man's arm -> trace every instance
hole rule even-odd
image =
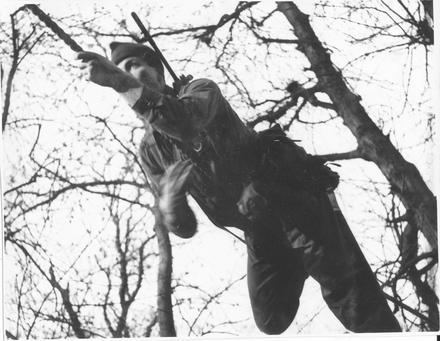
[[[122,70],[112,62],[104,57],[96,53],[84,51],[77,54],[77,59],[80,59],[83,63],[79,68],[87,70],[89,80],[101,86],[112,88],[119,93],[123,93],[127,92],[131,89],[142,87],[142,83],[128,73]]]
[[[207,79],[197,79],[189,84],[182,95],[178,97],[162,94],[153,93],[148,87],[144,86],[139,99],[132,107],[136,112],[144,118],[157,130],[167,135],[180,141],[191,140],[213,120],[223,110],[226,101],[223,97],[218,87],[214,82]]]
[[[189,207],[186,196],[186,186],[191,170],[191,164],[188,162],[180,162],[173,165],[164,172],[160,166],[155,160],[154,154],[147,144],[145,140],[141,141],[140,154],[142,167],[148,175],[154,194],[158,200],[158,207],[161,221],[170,232],[172,232],[182,238],[189,238],[193,236],[197,229],[197,221],[191,208]]]
[[[186,192],[186,187],[192,167],[191,161],[187,160],[185,161],[179,161],[169,167],[164,174],[159,183],[160,193],[158,205],[161,214],[162,222],[170,232],[172,232],[182,238],[190,238],[196,233],[197,227],[197,221],[194,214],[187,201]]]
[[[120,69],[113,63],[102,56],[91,52],[80,52],[77,57],[84,62],[83,67],[88,69],[89,79],[99,85],[112,88],[125,98],[131,107],[157,130],[179,141],[187,141],[194,137],[214,119],[218,113],[222,112],[224,107],[227,103],[216,84],[208,79],[199,79],[192,82],[186,87],[184,92],[179,98],[161,93],[140,82],[130,74]]]

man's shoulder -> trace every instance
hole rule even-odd
[[[210,86],[217,86],[217,85],[213,80],[206,78],[200,78],[192,80],[189,84],[199,85]]]
[[[207,90],[220,91],[218,86],[217,83],[207,78],[198,78],[200,79],[195,79],[185,86],[182,93],[186,93],[196,91],[205,91]]]

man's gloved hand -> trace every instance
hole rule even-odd
[[[128,91],[131,88],[137,88],[142,86],[142,83],[128,73],[122,70],[112,62],[104,57],[96,53],[84,51],[77,54],[77,58],[82,61],[81,69],[87,69],[88,73],[88,79],[97,84],[106,87],[110,87],[120,93]]]
[[[265,215],[268,209],[268,204],[266,199],[257,189],[257,184],[254,182],[250,182],[243,190],[240,198],[237,204],[238,209],[241,214],[251,221],[255,221]]]
[[[193,166],[190,160],[186,160],[177,162],[168,168],[165,172],[159,183],[159,189],[160,193],[158,206],[162,216],[162,223],[166,226],[168,230],[183,238],[190,238],[195,234],[197,227],[197,222],[193,212],[188,205],[186,195],[186,186]]]

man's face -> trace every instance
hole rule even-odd
[[[165,86],[165,82],[163,77],[158,70],[151,66],[144,60],[138,57],[129,57],[119,62],[118,67],[125,71],[129,73],[138,80],[149,87],[160,92],[164,90]]]

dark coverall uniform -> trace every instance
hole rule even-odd
[[[177,97],[170,94],[163,94],[154,102],[142,97],[133,108],[146,122],[146,133],[141,143],[140,154],[143,166],[156,189],[165,170],[174,163],[188,158],[191,150],[197,157],[188,190],[205,213],[215,225],[235,227],[244,230],[248,256],[248,287],[254,318],[259,329],[268,334],[279,334],[289,327],[296,314],[305,279],[310,275],[319,282],[324,299],[332,311],[347,329],[356,332],[376,332],[401,331],[400,327],[391,311],[375,278],[334,199],[334,195],[325,191],[315,191],[295,186],[293,182],[280,176],[270,177],[270,169],[266,169],[266,177],[258,178],[261,197],[266,204],[258,216],[251,220],[241,214],[237,206],[263,156],[253,147],[258,135],[246,127],[222,95],[217,85],[208,79],[198,79],[182,87]],[[289,172],[299,168],[293,153],[296,147],[293,142],[274,139],[269,158]]]

